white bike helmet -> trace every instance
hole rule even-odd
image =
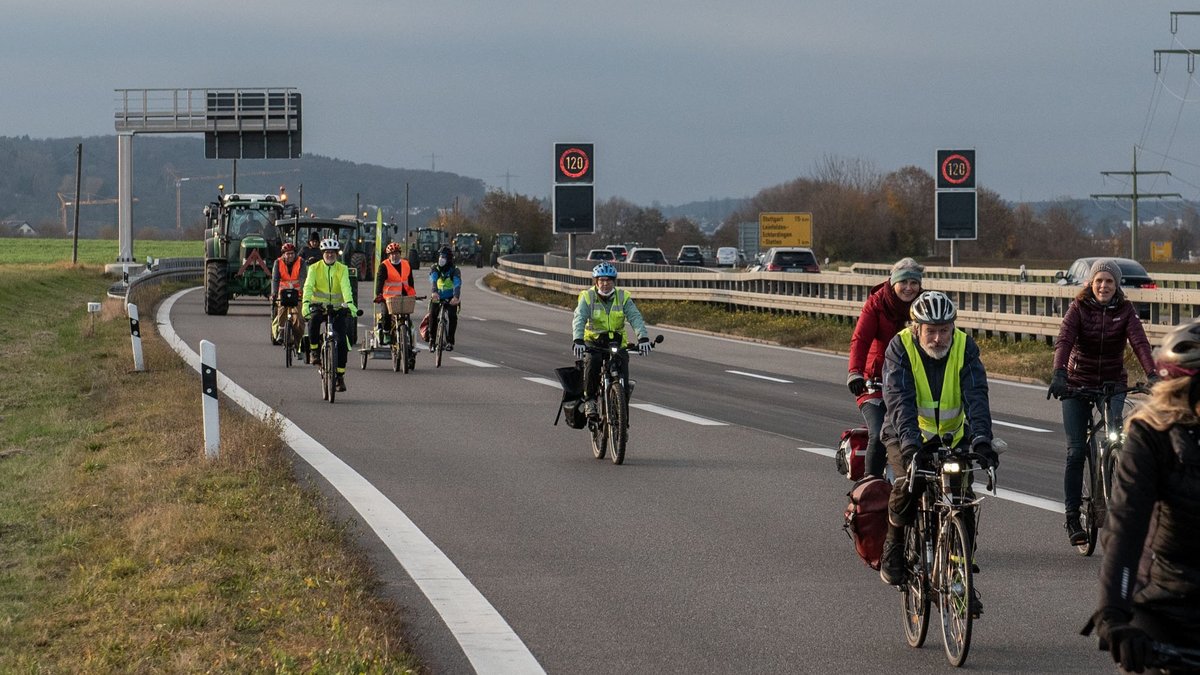
[[[325,238],[320,243],[320,250],[323,251],[331,250],[336,251],[340,251],[340,242],[335,238]]]
[[[925,291],[914,300],[910,308],[910,320],[920,324],[947,324],[955,321],[957,313],[954,303],[945,293],[938,291]]]

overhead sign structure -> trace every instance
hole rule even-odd
[[[759,249],[764,250],[771,247],[781,247],[785,246],[800,247],[812,247],[812,214],[807,212],[788,213],[784,212],[764,212],[759,214]]]
[[[553,234],[595,234],[594,163],[594,145],[590,143],[555,143],[555,176],[552,205]]]
[[[974,240],[978,239],[977,214],[977,199],[975,173],[975,149],[965,150],[937,150],[937,164],[935,215],[935,240]]]

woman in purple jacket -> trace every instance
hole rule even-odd
[[[1071,388],[1098,387],[1107,382],[1128,383],[1124,363],[1125,345],[1130,344],[1148,379],[1153,379],[1154,367],[1151,349],[1135,308],[1120,289],[1121,272],[1115,260],[1103,258],[1096,261],[1089,271],[1088,282],[1068,308],[1055,344],[1054,371],[1048,394],[1061,399],[1063,423],[1068,445],[1064,479],[1065,526],[1071,545],[1083,544],[1088,540],[1080,521],[1080,514],[1087,429],[1091,420],[1092,403],[1076,398],[1063,398]],[[1120,424],[1125,396],[1121,394],[1111,398],[1110,414]]]

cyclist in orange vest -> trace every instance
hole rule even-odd
[[[279,345],[279,332],[281,323],[286,315],[288,308],[278,304],[281,290],[295,289],[298,303],[301,294],[305,278],[306,264],[297,256],[295,244],[288,242],[283,245],[281,251],[281,257],[276,260],[272,272],[272,284],[270,300],[274,309],[271,327],[272,342]],[[293,326],[292,335],[297,336],[303,335],[303,324],[297,311],[293,319]]]
[[[384,260],[380,262],[375,275],[375,294],[374,303],[379,304],[385,303],[387,298],[399,296],[416,296],[413,276],[410,263],[402,257],[402,246],[396,242],[390,242],[385,249],[386,256]],[[382,312],[382,316],[379,326],[384,335],[391,331],[391,316],[386,310]]]

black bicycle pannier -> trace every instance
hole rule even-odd
[[[279,304],[284,307],[295,307],[299,305],[299,294],[297,290],[293,289],[284,289],[280,291],[279,298]]]
[[[583,390],[583,373],[578,364],[574,366],[554,369],[562,387],[562,398],[559,411],[569,427],[576,429],[583,429],[587,423],[586,417],[581,410]],[[558,416],[554,424],[557,424]]]

